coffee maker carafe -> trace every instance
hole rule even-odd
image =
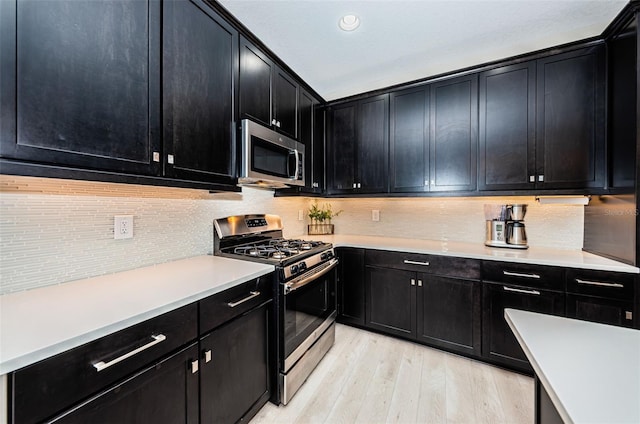
[[[520,249],[528,249],[527,239],[524,222],[524,218],[527,210],[527,204],[512,204],[496,206],[485,205],[486,225],[486,238],[485,245],[491,247],[502,247]]]
[[[507,205],[508,215],[508,220],[506,224],[506,239],[507,247],[524,249],[528,248],[527,239],[524,222],[524,218],[526,214],[527,208],[527,204],[514,204],[512,205]]]

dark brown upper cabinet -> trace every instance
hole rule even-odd
[[[479,128],[480,132],[478,160],[479,167],[478,188],[484,190],[530,189],[535,185],[530,182],[530,176],[535,174],[535,123],[536,95],[535,89],[536,77],[536,66],[535,61],[501,67],[480,74],[479,87]]]
[[[536,172],[535,176],[536,188],[573,189],[604,187],[605,100],[605,76],[604,45],[599,45],[562,54],[550,56],[537,61]]]
[[[101,2],[91,1],[0,1],[1,41],[0,49],[2,102],[0,156],[36,163],[158,176],[162,165],[154,160],[154,151],[159,161],[160,143],[160,103],[158,87],[160,83],[160,3],[155,1],[122,0]]]
[[[478,129],[478,101],[477,74],[473,74],[446,80],[431,84],[430,109],[430,179],[429,183],[430,191],[472,191],[476,189],[476,184]]]
[[[429,165],[429,111],[430,103],[429,98],[430,90],[428,85],[417,89],[411,89],[390,93],[390,192],[416,192],[429,191],[430,170]]]
[[[480,99],[479,190],[583,189],[604,187],[604,145],[605,127],[604,122],[605,92],[603,46],[597,46],[550,56],[533,61],[494,69],[480,74]]]
[[[389,94],[385,94],[336,106],[331,110],[330,135],[331,146],[329,150],[328,163],[329,172],[328,185],[328,193],[382,193],[388,191],[388,179],[387,170],[388,162]]]
[[[307,182],[305,188],[315,193],[321,193],[324,186],[324,114],[320,107],[320,101],[303,89],[300,89],[299,96],[299,141],[305,144],[305,179]]]
[[[240,60],[239,105],[241,118],[247,117],[272,128],[294,139],[298,139],[298,99],[299,83],[276,65],[268,56],[249,41],[241,36],[240,41]]]
[[[477,74],[445,80],[413,89],[392,93],[391,97],[390,140],[390,186],[392,192],[465,191],[474,191],[476,186],[477,104]]]
[[[235,90],[238,72],[238,33],[208,6],[199,0],[164,2],[163,33],[163,122],[166,153],[166,174],[173,177],[219,182],[230,181],[235,175],[235,132],[233,127]]]

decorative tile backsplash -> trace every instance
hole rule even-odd
[[[306,233],[307,211],[314,200],[307,198],[275,198],[271,191],[246,188],[240,193],[211,194],[206,191],[196,190],[0,175],[0,294],[81,279],[204,254],[212,253],[213,219],[230,215],[250,213],[272,213],[282,216],[285,227],[285,236],[290,237]],[[529,203],[526,221],[529,245],[570,249],[582,248],[583,206],[538,205],[533,198],[491,198],[319,199],[320,203],[330,202],[335,211],[344,210],[334,221],[336,233],[431,239],[484,243],[484,203]],[[134,239],[113,240],[113,215],[134,215]],[[371,213],[374,209],[380,211],[380,222],[371,221]],[[298,210],[303,210],[305,220],[298,221]]]

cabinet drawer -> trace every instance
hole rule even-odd
[[[380,250],[367,250],[365,260],[366,265],[388,268],[407,270],[450,277],[454,277],[470,279],[480,279],[481,272],[480,261],[472,259],[461,258],[446,256],[411,253],[384,251]]]
[[[197,307],[195,303],[143,322],[21,369],[12,374],[13,402],[11,406],[14,422],[24,423],[39,422],[128,376],[139,369],[197,338]],[[119,361],[115,361],[136,350],[139,352]],[[94,364],[103,363],[104,368],[98,371]]]
[[[199,315],[200,331],[200,336],[232,319],[248,311],[266,301],[272,299],[273,287],[273,273],[247,282],[211,296],[200,301],[200,311]]]
[[[564,269],[559,267],[544,266],[515,263],[490,261],[483,261],[482,266],[483,280],[488,281],[515,285],[561,291],[565,291],[564,274]]]
[[[633,274],[620,273],[603,271],[572,269],[568,269],[566,273],[567,292],[594,296],[633,301],[637,275]]]

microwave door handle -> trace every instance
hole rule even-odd
[[[297,149],[292,149],[289,154],[293,154],[295,158],[295,170],[292,176],[290,171],[289,173],[291,175],[288,177],[294,180],[297,180],[299,176],[299,169],[300,161],[299,154]]]

